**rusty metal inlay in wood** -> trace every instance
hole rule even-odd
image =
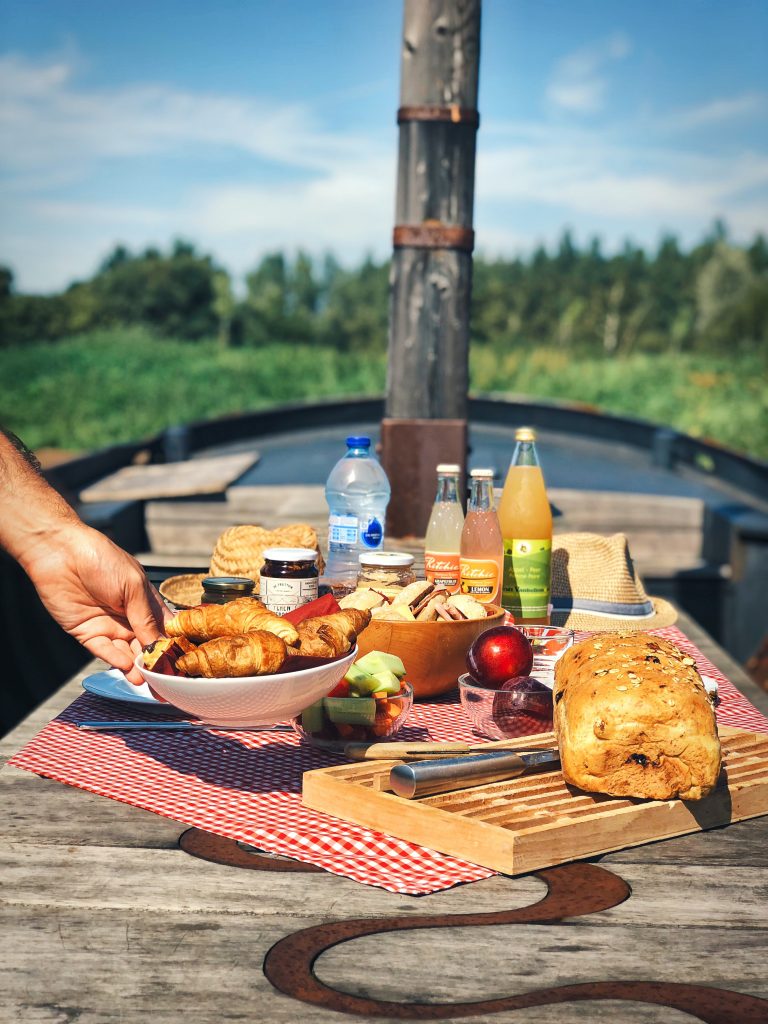
[[[219,836],[197,828],[191,828],[183,833],[178,840],[180,848],[191,855],[204,860],[228,866],[264,871],[315,873],[323,873],[323,869],[315,865],[291,859],[275,857],[262,851],[250,851],[242,847],[234,840]]]
[[[437,122],[468,125],[474,128],[479,128],[480,118],[478,111],[472,108],[463,108],[456,104],[446,106],[425,105],[421,106],[403,106],[398,109],[397,116],[397,123],[401,124],[409,122]]]
[[[708,1024],[760,1024],[768,1019],[768,1001],[726,990],[691,985],[637,981],[592,982],[551,988],[488,1000],[458,1003],[410,1003],[381,1000],[341,992],[319,981],[313,972],[313,964],[322,953],[338,944],[371,934],[412,929],[520,924],[548,924],[609,909],[629,898],[631,890],[626,882],[608,870],[590,864],[572,864],[535,872],[549,887],[544,899],[529,907],[505,911],[463,914],[423,915],[341,921],[305,929],[285,937],[269,950],[264,962],[264,975],[278,991],[301,1001],[332,1010],[372,1018],[411,1020],[441,1020],[577,1001],[616,1000],[643,1002],[677,1008]]]
[[[399,225],[394,228],[393,235],[393,244],[395,248],[451,249],[468,252],[472,252],[474,247],[474,230],[470,228],[446,225],[439,222],[414,225]]]

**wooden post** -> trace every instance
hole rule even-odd
[[[481,0],[405,0],[401,76],[398,180],[392,266],[387,400],[382,429],[382,460],[393,488],[386,526],[391,536],[424,536],[436,485],[435,466],[440,461],[460,463],[463,481],[466,460],[469,322],[472,265],[474,180]]]

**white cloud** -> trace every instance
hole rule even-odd
[[[715,99],[699,106],[682,110],[672,114],[666,121],[666,125],[673,130],[686,130],[720,124],[738,119],[744,119],[764,115],[768,106],[768,94],[753,92],[739,96]]]
[[[576,113],[595,113],[602,108],[608,83],[603,71],[607,64],[622,59],[631,51],[630,39],[623,33],[616,33],[609,37],[565,56],[556,66],[547,88],[547,97],[554,106]]]
[[[0,261],[14,267],[20,290],[54,291],[91,274],[118,241],[137,251],[149,245],[165,247],[173,237],[189,238],[238,276],[251,269],[265,251],[306,249],[316,253],[331,250],[344,261],[358,261],[368,250],[381,258],[391,251],[396,169],[396,134],[390,123],[345,131],[323,126],[323,112],[306,105],[276,103],[267,97],[214,94],[140,82],[109,90],[87,90],[78,84],[78,60],[58,58],[35,65],[17,56],[0,58],[0,166],[3,176],[0,216],[3,231]],[[715,217],[724,216],[738,238],[768,229],[768,155],[752,150],[723,154],[716,146],[680,148],[661,119],[611,125],[560,119],[504,123],[485,118],[478,140],[476,223],[479,250],[510,254],[556,239],[567,223],[582,237],[598,232],[609,246],[629,236],[650,245],[662,230],[674,230],[685,240],[698,240]],[[570,83],[570,101],[592,110],[606,88],[600,70],[629,51],[629,40],[618,35],[563,60],[553,82]],[[751,112],[758,106],[759,93],[713,101],[673,116],[693,127]],[[239,180],[228,166],[228,178],[187,175],[180,168],[226,154],[240,159]],[[116,166],[122,171],[119,186],[110,180]],[[165,156],[173,160],[174,171],[162,170]]]

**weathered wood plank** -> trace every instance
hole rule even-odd
[[[5,1020],[33,1024],[137,1022],[151,1020],[153,1024],[247,1020],[282,1021],[361,1021],[366,1019],[301,1004],[275,991],[259,969],[264,956],[274,943],[295,929],[296,923],[217,914],[157,914],[126,910],[100,916],[66,908],[40,908],[32,921],[11,908],[0,911],[3,945],[13,954],[4,963],[4,982],[0,1005]],[[545,927],[519,925],[444,929],[429,932],[384,933],[335,946],[316,961],[314,969],[322,982],[373,999],[427,1003],[479,1000],[598,980],[653,981],[710,985],[766,997],[768,990],[764,968],[766,930],[744,932],[675,928],[672,946],[668,927],[657,924],[629,931],[600,926],[593,917]],[[623,1002],[574,1004],[473,1017],[476,1021],[557,1024],[587,1021],[679,1023],[692,1019],[673,1010]],[[306,925],[323,923],[320,916],[307,919]]]
[[[84,502],[139,500],[160,497],[223,493],[230,484],[248,470],[260,458],[256,452],[250,452],[171,463],[127,466],[104,478],[80,492],[80,500]]]

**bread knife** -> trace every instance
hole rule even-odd
[[[558,749],[544,749],[521,754],[510,751],[496,751],[475,756],[467,756],[430,761],[426,760],[394,766],[390,772],[390,787],[397,796],[409,799],[477,786],[517,777],[528,770],[542,765],[559,763],[560,758]]]

